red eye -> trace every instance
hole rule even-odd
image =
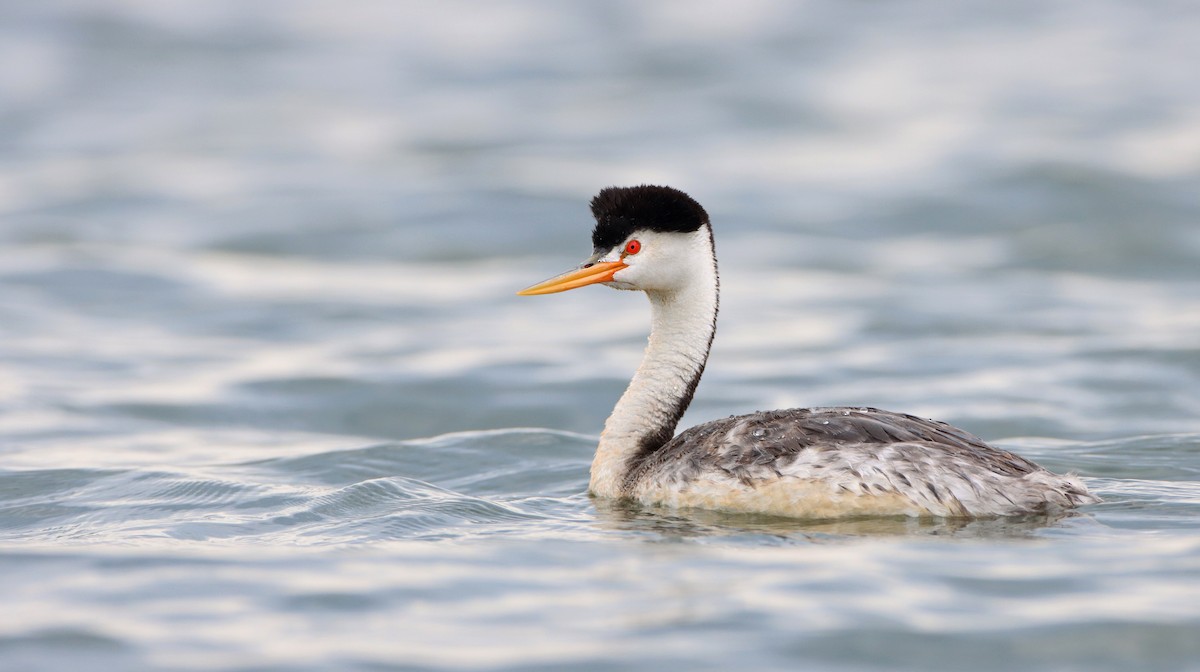
[[[634,255],[638,253],[641,249],[641,245],[639,241],[635,239],[636,240],[631,240],[626,244],[624,252],[627,255]]]

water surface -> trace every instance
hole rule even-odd
[[[0,595],[0,668],[119,670],[728,670],[1184,670],[1200,665],[1200,95],[1193,82],[1200,14],[1187,4],[1039,3],[886,6],[834,2],[642,3],[110,3],[59,0],[0,8]],[[1068,517],[981,521],[812,521],[633,508],[586,497],[587,469],[601,424],[637,363],[648,324],[644,298],[594,287],[561,296],[517,298],[514,291],[573,265],[589,253],[587,200],[602,185],[666,182],[698,197],[714,219],[722,278],[722,317],[707,374],[684,425],[759,409],[814,405],[870,405],[947,420],[1056,470],[1078,472],[1105,501]]]

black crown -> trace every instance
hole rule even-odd
[[[605,251],[621,243],[636,230],[643,229],[660,232],[673,232],[684,233],[696,231],[708,223],[708,216],[702,206],[682,191],[664,186],[641,185],[633,187],[609,187],[602,190],[591,200],[591,209],[597,223],[592,233],[592,241],[596,251]]]

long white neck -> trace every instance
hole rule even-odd
[[[718,276],[712,251],[711,236],[702,236],[696,252],[708,258],[702,263],[690,265],[688,278],[674,289],[646,291],[652,307],[651,333],[642,361],[636,373],[607,420],[591,467],[590,490],[599,496],[620,497],[628,472],[672,438],[679,420],[690,403],[706,362],[714,333],[719,300]]]

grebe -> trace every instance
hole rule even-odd
[[[990,446],[971,434],[944,423],[871,408],[823,408],[778,410],[731,417],[698,425],[674,437],[675,427],[690,403],[704,369],[715,331],[719,285],[711,224],[703,207],[683,192],[661,185],[603,189],[590,203],[596,224],[591,236],[595,253],[577,269],[522,290],[519,295],[549,294],[598,283],[614,288],[645,291],[652,306],[652,327],[642,363],[607,420],[592,463],[589,490],[596,496],[629,499],[646,504],[768,514],[800,518],[834,518],[854,516],[898,516],[977,517],[1057,512],[1098,500],[1078,478],[1057,475],[1026,459]]]

